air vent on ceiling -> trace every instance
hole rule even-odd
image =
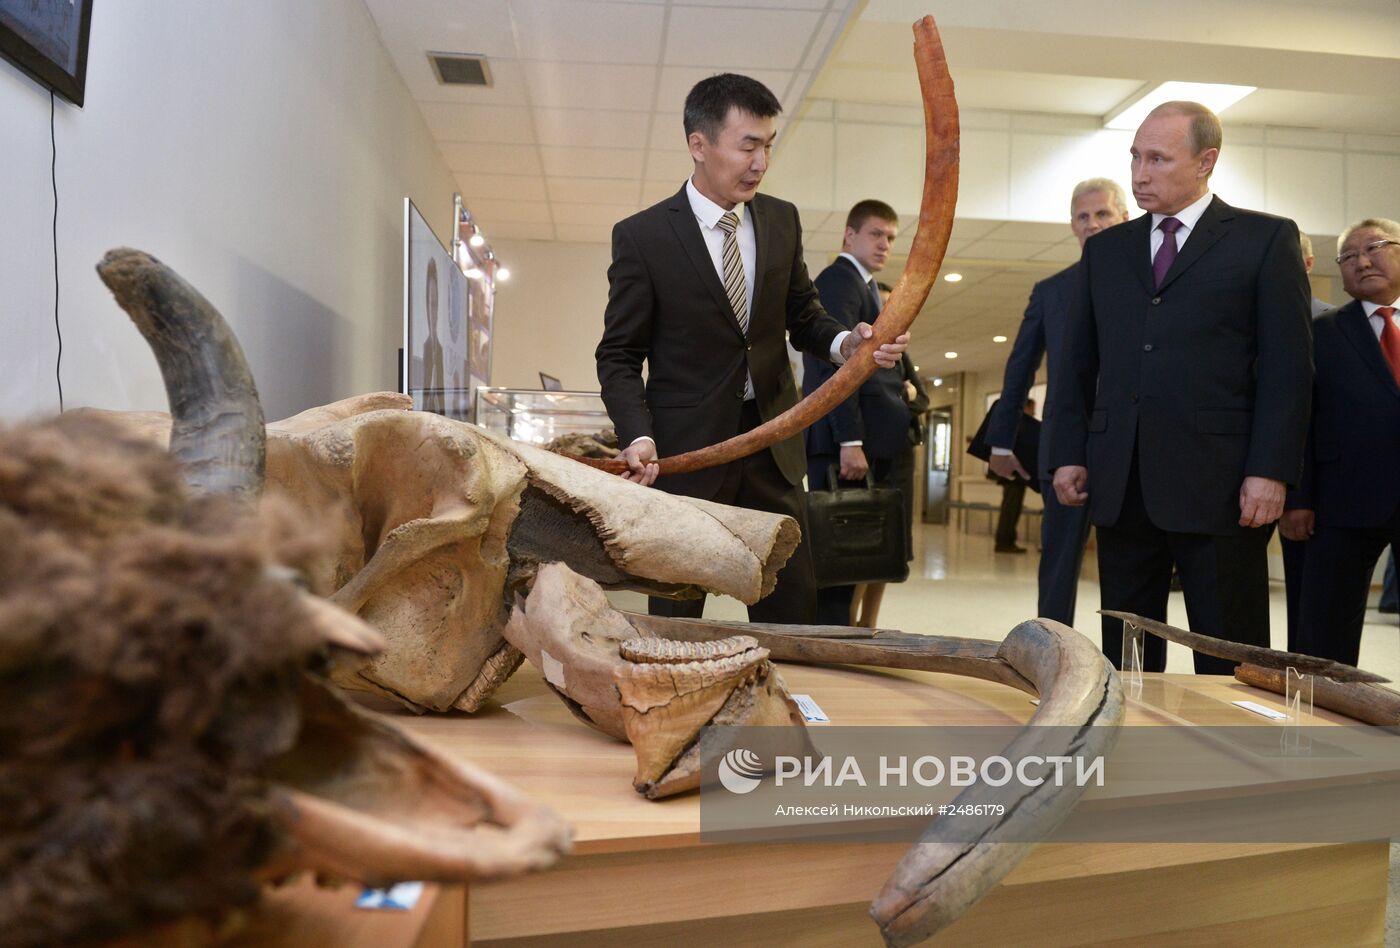
[[[491,86],[491,81],[489,67],[485,56],[468,54],[429,52],[428,56],[440,84]]]

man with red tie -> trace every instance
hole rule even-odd
[[[1377,559],[1386,546],[1400,540],[1400,360],[1400,222],[1372,217],[1351,226],[1341,235],[1337,259],[1345,289],[1354,301],[1318,317],[1313,324],[1316,371],[1303,481],[1289,496],[1281,528],[1287,538],[1308,541],[1299,613],[1300,651],[1356,665],[1368,593]]]
[[[1173,563],[1181,578],[1190,626],[1195,632],[1258,645],[1269,645],[1267,526],[1282,514],[1287,485],[1298,484],[1308,421],[1312,374],[1308,286],[1294,222],[1232,207],[1208,190],[1222,140],[1220,121],[1210,110],[1194,102],[1169,102],[1153,110],[1138,129],[1131,148],[1133,197],[1148,214],[1105,230],[1086,240],[1071,301],[1059,379],[1051,396],[1058,422],[1049,457],[1057,498],[1068,506],[1087,505],[1097,532],[1102,606],[1164,620]],[[1165,669],[1165,642],[1149,635],[1142,667],[1152,672]],[[1121,622],[1104,620],[1104,652],[1117,664],[1120,658]],[[1197,653],[1196,672],[1228,675],[1234,664]]]

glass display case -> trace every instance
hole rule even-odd
[[[561,436],[569,434],[593,434],[612,427],[600,394],[596,392],[547,391],[493,387],[478,387],[475,393],[474,422],[491,431],[503,434],[514,440],[537,445],[543,445]]]

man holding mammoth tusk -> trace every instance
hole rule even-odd
[[[841,365],[873,331],[865,322],[848,331],[822,309],[803,259],[800,224],[794,205],[757,192],[771,156],[781,104],[764,85],[748,77],[725,73],[701,81],[687,95],[683,123],[695,171],[677,194],[615,225],[604,331],[595,354],[602,393],[629,468],[622,476],[645,486],[657,481],[656,459],[721,442],[780,414],[798,401],[784,338],[797,348]],[[657,485],[672,493],[789,515],[806,527],[801,481],[807,465],[802,440],[798,435],[748,457],[715,468],[667,476]],[[793,623],[813,620],[814,591],[809,550],[800,545],[778,576],[777,588],[749,609],[750,620]],[[698,618],[704,600],[674,601],[652,598],[651,613]],[[897,365],[908,335],[875,351],[878,365]]]

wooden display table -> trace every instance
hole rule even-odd
[[[475,716],[418,717],[375,704],[421,739],[487,768],[565,816],[575,827],[574,852],[551,871],[470,889],[465,921],[472,945],[647,945],[786,944],[846,946],[882,944],[866,907],[907,848],[903,843],[765,843],[722,845],[700,843],[698,793],[653,803],[630,789],[635,763],[632,749],[578,723],[528,665],[500,690],[491,706]],[[1381,945],[1383,936],[1389,846],[1375,842],[1354,844],[1047,844],[1036,847],[999,887],[936,940],[939,945],[1199,944],[1204,943]],[[1016,724],[1034,711],[1027,696],[995,684],[929,673],[784,665],[781,670],[791,692],[811,694],[837,725]],[[1275,725],[1228,703],[1241,697],[1280,709],[1281,698],[1226,679],[1178,675],[1148,675],[1142,701],[1129,702],[1127,724]],[[336,944],[460,945],[456,929],[416,929],[399,941],[353,937],[358,929],[347,924]],[[435,917],[456,892],[425,894],[424,917]],[[1347,720],[1320,710],[1318,724]]]

